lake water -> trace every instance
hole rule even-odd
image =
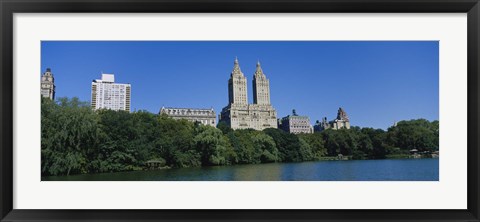
[[[325,161],[294,163],[278,163],[247,165],[223,166],[177,169],[112,173],[43,177],[42,180],[51,181],[439,181],[439,159],[386,159],[384,160],[360,160],[338,161]]]

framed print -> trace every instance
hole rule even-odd
[[[50,1],[1,1],[2,91],[0,197],[1,221],[79,220],[92,221],[116,220],[197,221],[223,220],[268,221],[324,220],[333,221],[377,220],[396,221],[479,221],[478,164],[479,7],[478,0],[456,1],[443,0],[399,2],[351,1],[216,1]]]

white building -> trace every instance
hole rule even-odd
[[[127,84],[115,83],[113,74],[102,74],[102,79],[93,80],[91,87],[91,105],[94,110],[102,109],[121,110],[130,112],[131,96],[131,85]]]
[[[201,109],[197,108],[170,108],[162,107],[160,111],[160,114],[165,114],[174,119],[185,119],[192,122],[196,122],[200,123],[204,125],[209,125],[213,127],[216,127],[216,116],[215,112],[213,108],[208,109],[202,108]]]
[[[47,68],[45,74],[44,72],[41,78],[41,95],[44,97],[54,100],[55,96],[55,89],[54,78],[50,68]]]

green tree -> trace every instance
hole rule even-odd
[[[231,126],[226,125],[228,124],[222,121],[221,121],[217,124],[217,128],[221,130],[224,135],[225,133],[225,135],[231,132],[232,131],[234,131],[229,127]]]
[[[397,126],[391,127],[388,130],[387,137],[388,141],[392,146],[400,148],[405,150],[416,149],[420,151],[429,151],[438,150],[438,121],[430,122],[424,119],[416,119],[418,120],[402,121],[398,122]]]
[[[362,135],[362,139],[366,140],[365,136],[366,137],[367,137],[369,141],[367,141],[361,142],[364,151],[368,156],[371,159],[381,159],[386,157],[386,133],[384,130],[380,129],[366,128],[362,128],[361,131]],[[371,146],[367,145],[371,143]]]
[[[80,102],[77,98],[68,99],[60,97],[56,103],[48,99],[42,98],[42,138],[41,142],[42,152],[42,175],[68,175],[72,173],[84,173],[88,172],[87,165],[87,155],[98,143],[98,135],[99,133],[97,124],[98,120],[94,113],[91,110],[88,104]]]
[[[255,149],[253,142],[250,137],[253,130],[249,129],[243,130],[237,130],[229,132],[227,136],[235,153],[235,159],[234,163],[246,164],[253,163],[258,163],[258,154]]]
[[[279,156],[279,152],[277,148],[276,147],[275,141],[271,137],[260,131],[253,133],[252,138],[254,149],[257,154],[254,161],[255,163],[260,162],[264,163],[273,162],[277,162],[280,160]]]
[[[296,162],[303,161],[303,155],[301,149],[302,149],[302,145],[298,137],[294,134],[287,133],[279,129],[268,128],[264,130],[265,133],[271,137],[272,137],[280,154],[280,160],[286,162]]]
[[[323,156],[327,155],[327,149],[326,149],[322,134],[318,133],[314,133],[312,134],[298,134],[298,137],[306,142],[307,142],[311,149],[312,155],[311,161],[312,160],[318,160],[322,158]]]
[[[155,155],[160,156],[166,160],[168,165],[175,167],[186,167],[199,166],[200,164],[199,155],[193,145],[193,139],[195,135],[194,128],[194,124],[185,120],[175,120],[163,114],[157,116],[158,125],[156,138],[154,144],[154,148],[156,151]],[[191,161],[187,160],[191,158]]]
[[[194,138],[194,144],[198,153],[200,153],[202,165],[208,166],[209,165],[223,165],[227,163],[226,152],[227,154],[227,141],[220,130],[210,126],[199,125],[196,129],[196,135]]]

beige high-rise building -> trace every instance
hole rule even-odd
[[[223,108],[219,118],[219,122],[224,122],[233,129],[249,129],[262,130],[266,128],[277,128],[276,110],[272,106],[270,103],[270,98],[269,81],[263,71],[259,62],[257,63],[257,67],[253,77],[254,97],[254,104],[248,104],[247,89],[247,79],[241,71],[238,59],[235,58],[233,70],[228,81],[229,87],[229,104]]]
[[[231,104],[246,105],[248,104],[247,81],[246,77],[245,77],[240,68],[239,63],[237,57],[234,62],[233,72],[232,70],[231,76],[228,82],[229,92],[229,103]]]
[[[127,84],[115,83],[113,74],[102,74],[102,79],[93,80],[91,87],[91,105],[94,110],[102,109],[121,110],[130,112],[131,96],[131,85]]]
[[[53,100],[55,99],[55,89],[54,78],[50,68],[47,68],[45,74],[44,72],[41,78],[41,95],[44,97],[49,98]]]
[[[254,100],[254,104],[263,105],[270,105],[270,94],[269,81],[264,74],[259,61],[258,61],[256,66],[256,70],[253,79],[253,88]]]

